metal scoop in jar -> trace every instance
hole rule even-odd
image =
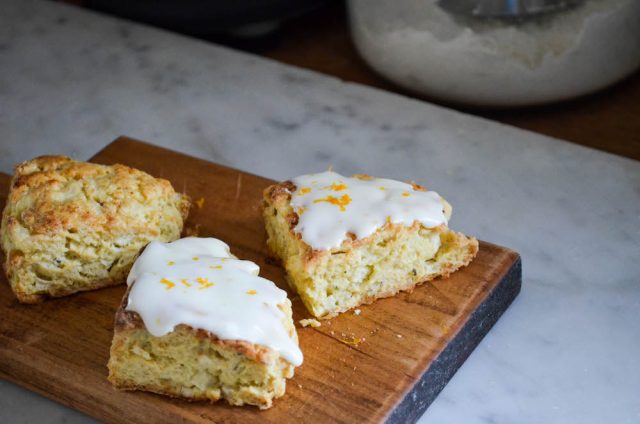
[[[518,21],[524,21],[530,18],[536,18],[565,10],[581,4],[584,0],[438,0],[438,5],[446,11],[455,15],[473,18],[479,18],[496,19]]]

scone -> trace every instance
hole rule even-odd
[[[258,276],[259,268],[254,262],[238,260],[230,254],[228,246],[217,239],[191,237],[168,243],[151,242],[134,264],[128,278],[129,289],[117,314],[109,364],[109,380],[119,389],[144,390],[189,400],[224,400],[233,405],[255,405],[262,409],[271,408],[273,399],[285,393],[286,379],[293,376],[295,366],[301,365],[303,359],[292,318],[291,305],[285,291],[278,288],[270,281]]]
[[[43,156],[17,165],[2,218],[0,237],[5,256],[4,267],[12,289],[20,302],[34,303],[49,297],[56,297],[123,283],[140,249],[152,240],[170,241],[179,238],[189,209],[189,197],[175,192],[169,181],[155,178],[141,171],[122,165],[108,166],[75,161],[63,156]]]
[[[450,230],[447,225],[451,214],[451,206],[439,195],[418,185],[360,175],[348,178],[329,171],[323,173],[306,175],[268,187],[264,192],[264,216],[269,248],[283,263],[291,286],[300,296],[307,309],[317,318],[329,318],[362,304],[370,303],[378,298],[393,296],[400,291],[410,291],[418,284],[439,277],[445,277],[461,267],[469,264],[478,251],[478,240]]]

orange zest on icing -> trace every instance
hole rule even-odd
[[[409,192],[404,192],[403,191],[402,196],[407,197],[411,195]]]
[[[199,260],[199,257],[195,256],[192,258],[192,260],[197,261]]]
[[[187,279],[181,279],[180,282],[187,287],[191,287],[191,284],[189,283]]]
[[[199,290],[205,289],[213,286],[214,284],[206,279],[207,278],[198,277],[196,280],[200,286]]]
[[[171,266],[175,265],[175,262],[174,261],[170,261],[166,264],[169,266]]]
[[[304,214],[305,211],[306,213],[306,208],[304,207],[299,207],[297,210],[297,214],[300,215]]]
[[[333,196],[327,196],[326,198],[314,200],[314,203],[325,202],[336,205],[341,209],[339,210],[345,212],[346,208],[345,208],[352,200],[349,195],[345,194],[341,198],[337,198]]]
[[[378,188],[380,189],[378,190],[385,191],[386,189],[386,188],[382,186]]]
[[[210,269],[221,269],[223,268],[222,265],[218,265],[214,266],[209,266]]]
[[[302,195],[307,194],[313,190],[309,187],[302,187],[299,191],[299,195]]]
[[[198,208],[201,209],[204,205],[205,201],[206,200],[202,197],[195,201],[195,202]]]
[[[159,281],[166,286],[166,290],[168,290],[172,289],[175,285],[176,284],[165,278],[163,278]]]
[[[256,295],[257,293],[257,291],[255,290],[250,290],[245,293],[251,295]]]
[[[348,187],[346,184],[342,183],[332,183],[330,187],[328,188],[334,191],[341,191],[347,189]]]

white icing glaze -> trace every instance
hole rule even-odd
[[[388,222],[410,226],[417,221],[429,229],[448,222],[444,212],[444,201],[435,191],[415,191],[412,185],[389,179],[375,178],[368,180],[346,177],[331,171],[321,173],[300,176],[291,180],[296,186],[296,191],[292,194],[291,205],[300,217],[294,231],[301,235],[303,241],[314,249],[323,250],[339,247],[347,237],[347,233],[353,233],[359,239],[369,236]]]
[[[276,287],[274,283],[258,276],[259,268],[255,263],[236,259],[230,252],[228,245],[217,239],[189,237],[169,243],[151,242],[136,261],[127,279],[127,284],[131,286],[126,311],[137,311],[151,335],[159,337],[172,331],[178,324],[185,324],[197,329],[207,330],[223,340],[240,340],[269,347],[295,366],[299,366],[303,359],[302,353],[283,325],[284,313],[277,307],[287,300],[286,292]]]

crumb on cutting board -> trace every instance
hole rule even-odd
[[[364,338],[348,337],[350,338],[345,338],[341,340],[344,343],[353,346],[357,346],[361,343],[365,341],[365,339]]]
[[[299,324],[303,327],[311,326],[312,327],[316,328],[321,326],[321,323],[317,320],[312,318],[310,319],[303,319],[299,320]]]
[[[190,225],[185,227],[183,231],[185,237],[198,237],[200,230],[201,225],[199,224],[193,224],[195,225]]]

